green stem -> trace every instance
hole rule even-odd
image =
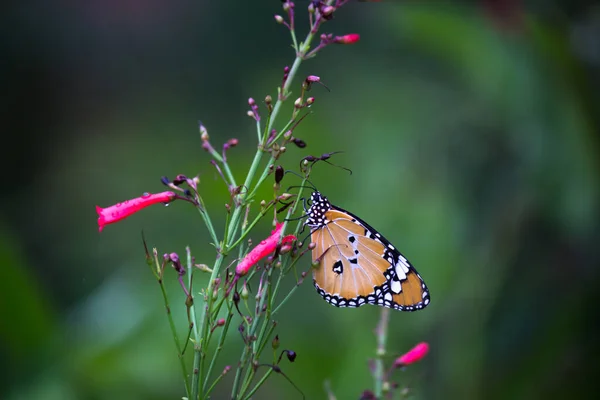
[[[230,182],[227,182],[233,186],[237,186],[235,179],[232,173],[228,164],[223,158],[215,149],[210,146],[209,151],[212,157],[214,158],[223,165],[223,169],[225,170],[225,173]]]
[[[213,240],[215,246],[219,246],[219,241],[215,230],[209,215],[204,204],[200,198],[201,203],[200,207],[197,207],[200,214],[204,221],[206,225],[212,240]]]
[[[196,342],[194,347],[195,351],[194,366],[194,372],[198,371],[201,365],[200,358],[196,359],[196,356],[205,357],[209,337],[208,336],[208,328],[210,324],[210,318],[211,314],[210,309],[212,305],[212,294],[214,282],[219,273],[223,257],[224,256],[219,255],[214,265],[205,295],[205,302],[200,319],[200,327],[199,331],[201,332],[200,337]],[[194,376],[197,384],[199,380],[199,376]],[[201,392],[203,392],[204,388],[203,386]],[[196,400],[196,398],[191,399]]]
[[[244,400],[248,400],[251,399],[254,394],[260,387],[266,381],[273,371],[273,370],[274,369],[270,368],[269,369],[265,374],[250,391],[246,397],[244,397]]]
[[[260,301],[258,307],[258,312],[254,319],[250,328],[248,331],[248,335],[255,335],[258,327],[258,324],[261,319],[261,312],[269,295],[267,294],[270,290],[270,272],[264,281],[262,291],[260,294]],[[255,373],[255,369],[251,365],[248,369],[244,378],[244,382],[241,389],[239,393],[241,398],[243,397],[251,382],[254,377]],[[256,350],[256,341],[252,347],[248,346],[248,352],[249,354],[251,349]],[[267,319],[263,317],[263,324],[267,323]]]
[[[384,361],[383,359],[386,353],[386,344],[390,310],[387,308],[382,308],[381,313],[380,320],[376,329],[377,345],[375,364],[375,370],[373,375],[374,379],[374,394],[377,399],[381,399],[383,395],[383,390],[385,378]]]
[[[228,330],[231,321],[234,314],[229,313],[225,322],[225,324],[221,329],[221,333],[217,347],[214,353],[210,364],[208,369],[206,373],[204,385],[206,387],[211,374],[219,354],[223,347]],[[214,385],[205,392],[206,397],[208,396]]]
[[[159,279],[158,282],[160,286],[167,314],[170,327],[177,350],[181,368],[184,379],[186,389],[186,393],[189,397],[190,391],[190,384],[187,370],[183,356],[181,345],[180,341],[178,337],[175,325],[170,308],[168,300],[168,296],[162,279]]]
[[[252,229],[273,206],[275,204],[271,203],[263,210],[262,209],[260,213],[259,214],[253,221],[244,231],[241,235],[230,247],[230,248],[234,248],[244,240]]]
[[[198,398],[199,390],[199,371],[198,367],[202,356],[201,351],[202,351],[199,347],[199,342],[200,340],[195,310],[195,303],[193,295],[193,276],[194,268],[190,249],[188,246],[186,249],[187,258],[188,278],[189,295],[191,298],[191,303],[189,310],[192,331],[194,335],[194,349],[193,372],[191,395],[192,395],[191,399],[195,400]]]
[[[249,191],[249,187],[255,174],[260,162],[263,152],[261,148],[259,148],[255,155],[244,184],[243,192],[238,195],[238,199],[239,205],[235,207],[232,215],[231,220],[227,234],[228,241],[231,242],[234,240],[234,232],[237,231],[239,225],[239,221],[241,217],[242,210],[244,209],[244,200],[246,195],[243,193]],[[227,254],[232,247],[229,243],[225,243],[224,246],[225,248],[221,250],[226,254]]]

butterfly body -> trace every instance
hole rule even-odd
[[[338,307],[359,307],[365,304],[378,305],[402,311],[415,311],[426,307],[430,301],[429,291],[419,274],[403,255],[386,239],[377,231],[355,215],[331,204],[320,192],[314,191],[311,196],[311,203],[307,213],[305,224],[311,228],[311,240],[315,245],[312,253],[313,261],[319,265],[313,270],[313,279],[316,290],[327,302]]]

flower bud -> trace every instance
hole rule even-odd
[[[425,357],[429,350],[429,345],[425,342],[421,342],[415,346],[410,350],[406,353],[399,357],[394,361],[393,368],[400,368],[409,365],[418,361]]]
[[[286,201],[290,199],[290,198],[294,196],[293,194],[288,193],[284,193],[279,196],[278,195],[278,200],[282,201]]]
[[[353,44],[359,41],[360,39],[360,35],[358,34],[348,34],[346,35],[340,36],[336,36],[334,40],[333,39],[334,43],[343,44]]]
[[[280,343],[278,335],[276,335],[274,339],[272,341],[272,348],[275,350],[279,347]]]
[[[285,244],[281,246],[280,250],[280,254],[285,254],[292,250],[293,246],[289,244]]]
[[[287,357],[290,362],[294,362],[296,358],[296,353],[294,351],[290,350],[285,350]]]
[[[333,6],[326,6],[321,9],[321,13],[323,17],[330,17],[333,13],[335,11],[335,7]]]
[[[306,147],[306,143],[302,140],[294,137],[293,142],[296,146],[300,148],[304,148]]]
[[[246,282],[244,282],[240,295],[241,298],[245,300],[248,299],[249,295],[249,290],[248,290]]]
[[[201,122],[199,125],[199,130],[201,134],[201,140],[203,141],[207,141],[209,140],[209,136],[206,128]]]
[[[275,170],[275,181],[278,185],[280,183],[284,176],[284,172],[285,172],[282,166],[278,164]]]

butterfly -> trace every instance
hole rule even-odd
[[[313,279],[316,290],[327,302],[338,307],[359,307],[366,304],[377,305],[403,311],[415,311],[425,308],[430,302],[429,290],[420,275],[404,256],[385,238],[376,230],[355,215],[331,204],[319,191],[313,191],[309,203],[309,209],[305,211],[308,219],[303,223],[311,228],[311,241],[315,246],[312,251],[313,262],[318,264],[313,270]]]

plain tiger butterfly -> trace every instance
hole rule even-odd
[[[305,224],[311,228],[311,241],[315,246],[312,251],[313,262],[318,264],[313,270],[313,279],[316,290],[327,302],[338,307],[359,307],[365,304],[377,305],[403,311],[416,311],[424,308],[430,303],[430,295],[428,289],[420,275],[404,256],[386,239],[368,224],[353,214],[333,205],[320,192],[314,191],[311,196],[309,209],[305,210],[307,217]]]

